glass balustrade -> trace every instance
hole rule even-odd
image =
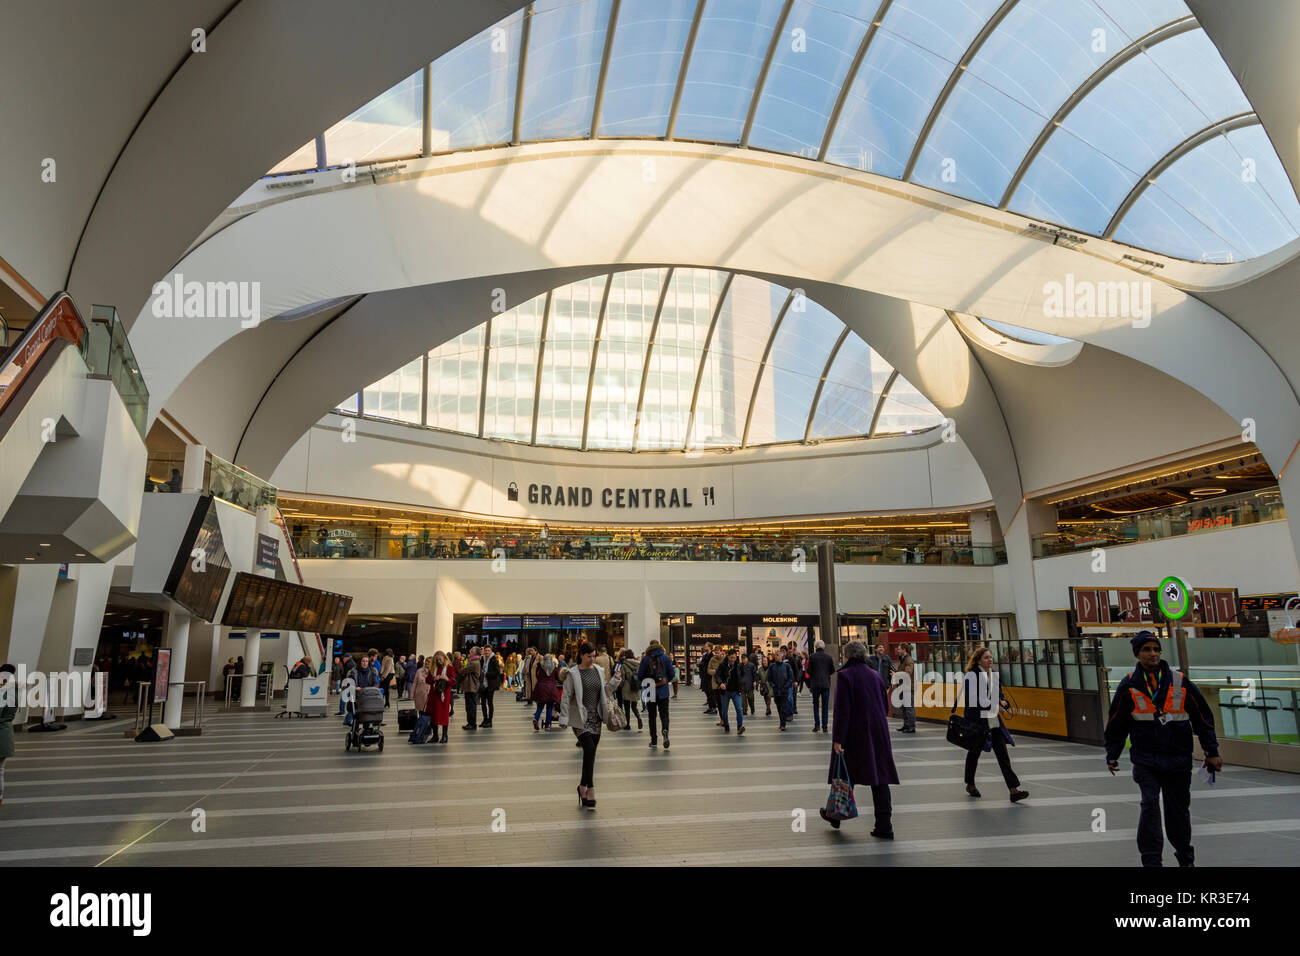
[[[1064,525],[1055,533],[1033,535],[1033,556],[1037,558],[1076,553],[1098,547],[1110,547],[1226,529],[1233,527],[1285,520],[1286,514],[1278,488],[1274,487],[1262,490],[1242,492],[1210,499],[1189,501],[1185,503],[1135,514],[1092,522]]]
[[[149,394],[125,330],[118,317],[116,309],[110,306],[93,305],[87,338],[86,365],[93,376],[108,378],[112,381],[123,402],[132,421],[142,438],[146,436]]]
[[[638,535],[633,539],[623,536],[514,535],[497,538],[436,536],[424,533],[403,534],[364,528],[295,529],[291,535],[297,553],[304,558],[410,559],[490,559],[497,557],[516,559],[727,561],[772,563],[815,562],[818,539],[788,539],[728,540],[715,537],[693,537]],[[1004,547],[963,544],[953,545],[908,546],[885,543],[877,539],[845,538],[835,539],[835,561],[842,564],[995,565],[1007,562]]]

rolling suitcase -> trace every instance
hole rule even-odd
[[[420,714],[408,739],[409,743],[419,744],[423,744],[427,742],[431,728],[431,718],[429,714]]]
[[[412,702],[410,707],[403,709],[399,701],[397,714],[398,718],[398,727],[399,731],[413,731],[416,725],[418,715]]]

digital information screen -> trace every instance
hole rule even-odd
[[[348,596],[243,572],[238,572],[221,623],[230,627],[290,630],[336,636],[343,633],[352,599]]]
[[[164,587],[164,592],[198,618],[210,622],[215,619],[219,602],[231,569],[229,557],[225,549],[213,500],[209,495],[200,499]]]

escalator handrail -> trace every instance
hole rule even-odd
[[[87,329],[70,296],[63,290],[50,299],[13,347],[8,350],[0,367],[0,379],[13,364],[20,363],[20,370],[10,383],[0,391],[0,412],[8,404],[41,358],[56,339],[69,340],[80,349],[85,342]]]

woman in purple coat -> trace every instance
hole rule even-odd
[[[867,785],[871,787],[875,819],[871,836],[893,840],[892,811],[889,785],[900,783],[893,760],[886,708],[886,689],[881,678],[867,663],[867,648],[862,642],[854,641],[845,647],[845,664],[837,673],[832,730],[833,748],[828,783],[836,778],[839,755],[843,755],[850,782],[853,786]],[[820,814],[838,830],[840,821],[826,818],[824,808]]]

